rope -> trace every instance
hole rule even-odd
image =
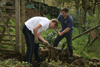
[[[46,38],[47,41],[51,39],[51,38],[55,36],[56,33],[55,33],[52,35],[47,39]]]

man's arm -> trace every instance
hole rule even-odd
[[[60,36],[61,36],[66,33],[72,28],[73,24],[73,20],[72,19],[68,19],[67,22],[67,28],[63,31],[57,34]]]
[[[38,37],[42,42],[46,43],[48,41],[45,41],[41,35],[42,31],[41,33],[38,33]]]
[[[37,24],[33,29],[35,39],[38,39],[37,33],[38,29],[42,27],[42,25],[41,24]]]
[[[63,31],[57,34],[60,36],[61,36],[66,33],[71,29],[69,27],[67,28]]]
[[[67,28],[63,31],[60,33],[64,34],[67,33],[70,29],[69,27]]]

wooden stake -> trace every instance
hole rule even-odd
[[[21,9],[21,23],[22,21],[21,27],[21,29],[25,22],[25,0],[22,0],[21,5],[22,6]],[[22,51],[22,54],[25,55],[25,39],[23,33],[21,33],[21,37],[22,49],[21,47]]]
[[[18,46],[20,43],[20,0],[15,0],[15,6],[16,18],[16,50],[17,48],[16,52],[18,53],[19,51],[19,47]]]
[[[58,32],[55,28],[54,30],[58,33]]]

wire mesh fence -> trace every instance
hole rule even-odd
[[[51,18],[57,18],[58,14],[60,13],[60,9],[56,7],[50,6],[49,6],[46,4],[41,2],[33,1],[26,1],[25,5],[26,7],[26,15],[28,20],[30,17],[39,16],[43,16],[49,14]]]

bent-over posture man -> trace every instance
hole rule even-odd
[[[58,26],[58,20],[56,19],[52,19],[51,22],[48,18],[44,17],[40,17],[36,16],[38,17],[33,17],[26,21],[22,29],[22,31],[25,37],[25,39],[27,46],[26,56],[25,57],[25,61],[29,63],[29,66],[31,62],[32,64],[32,60],[33,52],[35,54],[35,58],[38,63],[42,62],[43,61],[42,57],[41,59],[38,51],[39,47],[39,43],[38,39],[42,41],[43,42],[48,44],[48,41],[44,40],[41,35],[42,32],[49,28],[56,29]]]
[[[61,27],[62,25],[60,32],[59,31],[58,35],[55,40],[54,43],[53,47],[57,47],[59,42],[65,37],[66,37],[67,42],[69,51],[70,53],[69,59],[73,59],[73,54],[72,41],[73,25],[73,20],[72,16],[68,14],[68,8],[64,7],[61,12],[63,13],[60,13],[60,14],[57,19],[58,19],[59,22],[61,22]]]

